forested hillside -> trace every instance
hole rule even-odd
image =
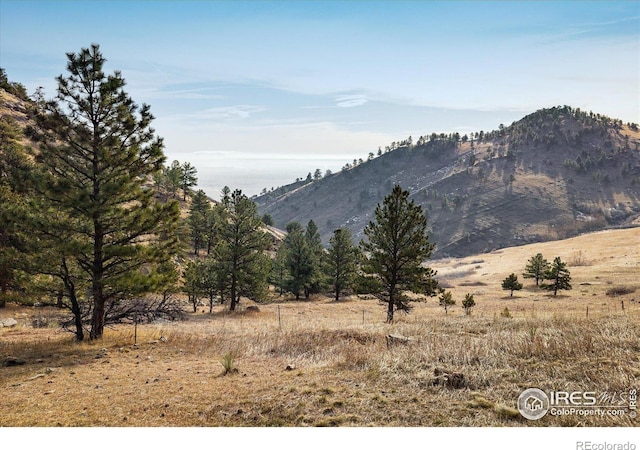
[[[318,225],[323,241],[327,241],[334,229],[347,226],[357,240],[363,237],[363,229],[372,218],[374,208],[396,183],[410,191],[412,199],[426,210],[437,256],[462,256],[509,246],[568,237],[583,232],[633,224],[640,214],[640,133],[637,125],[567,106],[539,110],[508,126],[501,125],[491,132],[481,131],[467,135],[434,133],[393,143],[364,161],[348,162],[339,173],[313,178],[280,188],[256,198],[260,211],[271,216],[279,228],[292,221],[305,222],[312,219]]]

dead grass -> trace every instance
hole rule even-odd
[[[398,314],[395,324],[384,324],[385,310],[377,301],[356,299],[339,303],[320,297],[311,301],[262,304],[259,312],[229,314],[216,307],[213,314],[192,313],[185,322],[138,326],[137,345],[133,345],[133,327],[108,329],[102,342],[74,343],[70,334],[52,328],[31,328],[31,317],[46,312],[35,308],[19,309],[12,305],[0,311],[0,317],[18,317],[18,327],[0,329],[0,360],[22,359],[23,365],[0,367],[0,389],[3,393],[0,426],[124,426],[128,427],[341,426],[420,426],[638,426],[630,417],[546,416],[536,423],[522,418],[515,407],[518,395],[528,387],[620,393],[640,384],[640,307],[631,292],[624,294],[626,308],[605,292],[613,286],[629,286],[636,281],[640,249],[628,247],[629,239],[612,233],[588,238],[591,265],[572,268],[575,289],[555,298],[532,287],[529,279],[518,297],[504,298],[499,282],[538,251],[549,257],[569,254],[576,241],[516,248],[481,256],[483,269],[469,273],[453,291],[458,300],[471,288],[477,304],[470,317],[457,304],[446,317],[434,297],[416,305],[411,315]],[[435,382],[437,373],[462,373],[465,385],[458,390]],[[393,333],[413,338],[405,345],[387,347],[386,335]],[[224,357],[231,354],[234,371],[225,374]],[[619,238],[626,246],[611,247]],[[500,316],[507,307],[511,318]]]

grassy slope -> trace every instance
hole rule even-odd
[[[332,426],[637,426],[638,422],[628,417],[546,417],[536,422],[525,421],[514,409],[519,392],[528,387],[615,392],[639,385],[640,283],[637,277],[640,260],[640,228],[589,234],[569,240],[511,248],[472,257],[431,261],[443,280],[450,285],[457,303],[446,317],[434,298],[417,304],[415,310],[392,325],[384,324],[385,310],[375,301],[355,298],[338,303],[320,297],[308,302],[286,302],[261,305],[259,312],[242,311],[231,316],[217,307],[212,316],[199,311],[185,322],[139,326],[137,346],[133,346],[132,326],[108,330],[102,342],[74,344],[70,335],[54,328],[32,329],[30,317],[39,314],[54,320],[56,312],[10,307],[0,310],[0,318],[16,317],[19,327],[0,329],[0,361],[10,356],[26,359],[24,366],[0,367],[2,402],[1,426]],[[574,289],[554,298],[532,287],[530,279],[511,299],[499,284],[511,272],[519,273],[529,257],[539,252],[549,259],[558,256],[567,261],[582,259],[588,265],[570,266]],[[463,373],[469,386],[457,390],[431,384],[436,369]],[[410,345],[388,348],[385,336],[392,332],[414,337]],[[460,304],[465,292],[473,293],[478,304],[471,317],[464,316]],[[238,372],[223,376],[222,357],[233,353]],[[635,292],[616,297],[605,295],[613,287],[637,288]],[[507,306],[512,318],[499,315]]]

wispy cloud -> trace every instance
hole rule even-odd
[[[211,93],[211,90],[207,88],[181,89],[176,90],[160,88],[153,91],[153,97],[159,99],[182,100],[223,100],[229,97],[225,95]]]
[[[267,111],[266,107],[258,105],[246,105],[241,104],[237,105],[232,105],[215,107],[184,114],[172,115],[170,120],[194,123],[217,121],[234,120],[238,119],[243,120],[252,118],[256,114]]]
[[[343,108],[349,108],[359,106],[364,104],[368,102],[367,96],[362,95],[345,95],[347,96],[342,96],[335,99],[336,103],[336,106]]]
[[[205,110],[203,115],[208,118],[215,119],[248,119],[255,114],[266,111],[265,107],[254,105],[233,105],[231,106],[227,106],[211,108],[207,110]]]
[[[598,37],[613,38],[618,38],[626,36],[636,40],[638,32],[638,23],[640,20],[640,16],[637,15],[632,17],[626,17],[618,19],[599,22],[581,23],[577,23],[566,27],[558,32],[549,34],[544,37],[543,42],[550,44],[582,39],[589,39]]]

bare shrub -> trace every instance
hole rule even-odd
[[[591,265],[591,263],[586,257],[585,253],[581,250],[577,250],[572,253],[568,263],[569,263],[570,266],[587,266]]]
[[[617,296],[630,294],[635,292],[636,291],[636,287],[630,286],[617,286],[610,288],[606,291],[606,295],[608,296],[615,297]]]

